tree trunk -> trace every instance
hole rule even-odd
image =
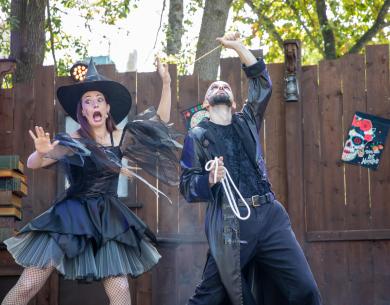
[[[170,0],[169,15],[168,19],[169,23],[168,22],[167,39],[167,54],[170,55],[178,54],[181,49],[181,41],[183,33],[183,0]]]
[[[33,72],[36,65],[42,65],[45,53],[45,11],[46,1],[40,0],[12,0],[11,5],[11,18],[16,19],[16,24],[11,30],[11,42],[10,46],[11,50],[11,57],[17,61],[17,67],[15,75],[15,81],[18,82],[30,81],[33,77]]]
[[[330,24],[329,23],[326,12],[326,4],[325,0],[316,0],[316,3],[317,13],[320,25],[324,43],[324,50],[326,59],[334,59],[337,57],[336,50],[335,37],[333,31]]]
[[[390,8],[390,0],[386,0],[380,10],[378,14],[377,18],[374,23],[360,38],[355,44],[356,45],[352,46],[348,53],[358,53],[364,46],[368,42],[382,29],[390,25],[390,23],[385,20]]]
[[[198,42],[197,44],[196,59],[218,46],[216,38],[224,35],[229,11],[233,0],[206,0]],[[200,79],[205,80],[215,80],[217,76],[221,51],[221,49],[218,49],[195,63],[194,72],[198,74]]]

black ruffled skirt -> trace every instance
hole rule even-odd
[[[108,277],[126,275],[136,277],[149,270],[158,262],[161,257],[154,246],[150,242],[154,237],[143,222],[128,208],[114,196],[97,195],[93,196],[67,198],[58,202],[51,208],[27,224],[16,237],[9,238],[4,242],[17,263],[25,267],[32,266],[42,268],[54,266],[66,279],[98,280]]]

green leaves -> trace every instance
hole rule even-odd
[[[138,0],[97,0],[93,1],[87,0],[49,0],[50,10],[50,19],[52,30],[55,51],[59,53],[58,70],[60,74],[66,74],[68,69],[73,62],[75,57],[81,59],[87,56],[86,51],[89,42],[87,38],[82,38],[73,33],[67,33],[63,30],[64,26],[63,23],[64,17],[70,14],[75,18],[79,18],[83,20],[85,28],[91,29],[91,21],[96,20],[104,24],[115,25],[118,20],[126,18],[131,11],[137,7]],[[12,26],[18,26],[18,21],[10,17],[10,12],[11,0],[0,0],[1,11],[0,16],[0,56],[4,57],[8,57],[10,52],[10,30]],[[46,21],[46,56],[49,57],[51,48],[49,27]]]
[[[265,58],[269,61],[283,61],[283,53],[280,47],[279,39],[300,39],[302,42],[303,64],[314,64],[324,57],[324,40],[321,33],[323,29],[334,32],[337,56],[341,56],[349,52],[351,48],[367,31],[374,23],[385,1],[381,0],[326,0],[326,11],[328,23],[321,29],[317,13],[316,0],[277,0],[273,1],[267,0],[235,0],[233,5],[234,15],[236,20],[252,29],[252,34],[245,40],[249,45],[254,38],[260,38],[263,45],[269,48]],[[390,30],[384,31],[382,27],[372,40],[378,43],[388,43],[390,36]],[[257,18],[249,18],[247,12],[245,12],[244,7],[250,8]],[[387,13],[387,22],[390,22],[390,13]]]

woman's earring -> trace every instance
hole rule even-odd
[[[106,112],[106,118],[108,118],[108,114]]]

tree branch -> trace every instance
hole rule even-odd
[[[50,42],[52,55],[54,63],[54,69],[57,76],[58,71],[57,70],[57,63],[55,53],[54,41],[54,37],[52,25],[51,19],[50,8],[50,3],[49,5],[50,0],[47,0],[47,12],[48,24],[50,35]]]
[[[326,59],[334,59],[337,57],[336,52],[335,37],[332,29],[329,23],[326,12],[326,4],[325,0],[316,0],[316,5],[317,13],[323,38],[324,42],[324,46],[325,56]]]
[[[162,25],[162,21],[164,12],[166,5],[166,0],[164,0],[163,3],[162,11],[161,12],[159,26],[157,31],[155,40],[154,44],[153,49],[155,49],[157,42],[159,33]]]
[[[251,0],[245,0],[245,1],[258,16],[258,18],[265,22],[263,23],[268,33],[274,37],[274,38],[277,42],[280,48],[283,49],[283,44],[284,42],[282,36],[280,35],[271,19],[264,14],[262,12],[260,8],[257,8]]]
[[[374,23],[360,38],[349,50],[347,53],[356,53],[360,51],[366,43],[372,39],[380,30],[389,25],[389,22],[385,22],[385,20],[386,16],[389,11],[390,4],[390,0],[386,0],[383,5],[379,12],[377,17]]]

